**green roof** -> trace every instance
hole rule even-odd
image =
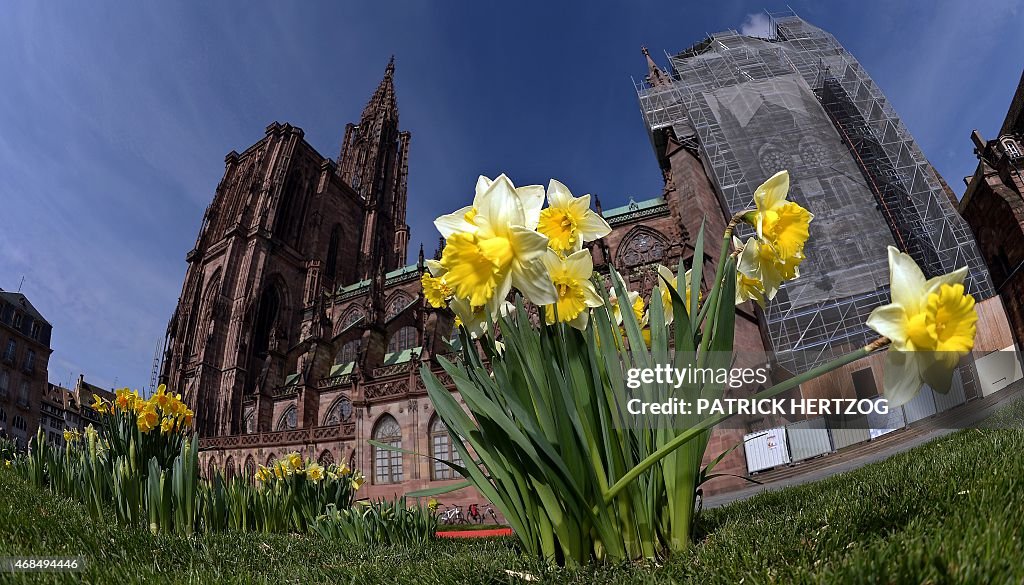
[[[606,218],[623,215],[634,212],[659,206],[665,204],[664,198],[659,196],[655,198],[637,202],[631,196],[629,204],[619,207],[603,210],[602,215]]]
[[[294,373],[287,376],[285,380],[284,386],[289,386],[293,385],[297,383],[299,377],[299,373]]]
[[[350,374],[354,369],[355,362],[351,361],[343,364],[336,364],[330,369],[329,377],[332,377]]]
[[[410,264],[385,273],[385,280],[394,278],[418,272],[418,264]],[[366,279],[349,285],[338,287],[337,293],[342,293],[359,290],[370,286],[370,279]]]
[[[386,354],[383,365],[392,365],[409,362],[415,357],[419,357],[422,348],[418,346],[416,347]]]

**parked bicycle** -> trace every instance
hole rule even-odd
[[[498,524],[497,518],[492,506],[490,504],[486,504],[482,507],[477,504],[473,504],[469,507],[468,514],[470,520],[474,521],[478,524],[482,524],[489,516],[493,524]]]
[[[458,524],[467,524],[470,522],[463,513],[461,506],[456,505],[452,506],[443,506],[445,509],[439,514],[438,519],[439,523],[451,525]]]

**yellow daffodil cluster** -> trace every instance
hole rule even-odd
[[[349,481],[353,490],[358,490],[364,482],[363,474],[357,470],[353,470],[345,463],[338,465],[332,464],[323,466],[312,460],[304,461],[299,453],[293,452],[275,461],[271,467],[259,465],[255,474],[255,479],[262,484],[267,484],[276,480],[282,480],[295,476],[303,477],[313,484],[317,484],[326,479],[332,481]]]
[[[450,306],[460,322],[474,337],[484,332],[489,318],[495,321],[500,313],[509,311],[505,301],[513,286],[529,301],[544,308],[547,322],[563,321],[581,329],[586,326],[590,307],[600,306],[601,301],[589,279],[593,271],[591,256],[582,243],[606,236],[611,230],[607,223],[590,208],[590,196],[574,197],[562,183],[552,179],[545,194],[549,207],[542,209],[545,198],[544,187],[537,185],[516,187],[506,175],[493,179],[478,177],[472,205],[435,219],[435,224],[446,242],[439,261],[427,261],[428,272],[421,279],[426,300],[434,307]]]
[[[953,370],[961,358],[973,349],[978,318],[973,297],[965,293],[964,280],[967,273],[967,267],[926,280],[922,271],[910,256],[890,246],[888,250],[892,303],[874,309],[866,322],[868,326],[891,341],[884,370],[884,391],[890,407],[904,404],[915,396],[923,384],[927,383],[931,388],[942,393],[948,392],[951,386]]]
[[[814,218],[810,212],[795,202],[787,200],[790,182],[788,171],[780,171],[755,190],[754,201],[756,208],[744,214],[741,218],[756,229],[756,234],[743,243],[737,238],[733,238],[733,244],[739,255],[737,263],[736,305],[751,300],[763,305],[766,301],[774,298],[782,283],[799,277],[799,264],[805,259],[804,247],[809,236],[809,224]]]
[[[81,433],[76,429],[67,429],[63,431],[63,435],[64,441],[68,444],[72,444],[78,442],[81,438]]]
[[[134,414],[139,431],[145,433],[157,430],[163,434],[184,431],[192,426],[194,414],[184,403],[180,394],[168,393],[165,385],[161,384],[150,398],[142,399],[137,391],[124,388],[115,391],[115,398],[111,403],[94,394],[92,408],[100,413],[121,414]]]

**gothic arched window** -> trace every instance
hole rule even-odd
[[[225,480],[229,480],[233,479],[236,474],[235,464],[234,461],[233,456],[229,456],[225,463],[224,475],[225,473]]]
[[[268,455],[266,463],[266,467],[271,468],[272,468],[276,460],[276,457],[274,453],[272,453]]]
[[[326,467],[335,463],[334,457],[329,450],[324,450],[318,458],[318,463],[323,466]]]
[[[623,240],[617,253],[619,268],[629,268],[659,262],[663,259],[669,244],[665,237],[651,229],[644,226],[637,226],[628,233]]]
[[[210,482],[217,476],[217,470],[214,459],[210,459],[208,466],[208,473],[207,478]]]
[[[401,452],[373,446],[374,472],[374,484],[389,484],[398,483],[403,480],[403,460]],[[402,448],[402,435],[400,426],[391,415],[385,414],[378,421],[373,432],[374,441],[397,448]]]
[[[356,361],[360,347],[360,340],[356,339],[348,342],[342,346],[336,357],[335,363],[340,364],[345,364]]]
[[[387,350],[390,353],[396,352],[416,347],[417,332],[415,327],[411,326],[406,326],[401,328],[393,334],[389,342]]]
[[[450,461],[458,465],[463,465],[462,458],[452,443],[450,434],[439,417],[435,414],[429,426],[429,431],[431,443],[431,456],[441,460]],[[432,474],[432,480],[446,480],[456,478],[456,472],[440,461],[433,461]]]
[[[327,414],[324,419],[323,426],[334,426],[350,420],[352,415],[352,404],[347,396],[340,396],[330,407]]]
[[[385,316],[385,320],[389,320],[407,307],[412,300],[411,296],[403,291],[398,291],[387,301]]]
[[[255,413],[254,409],[249,409],[246,413],[243,420],[243,432],[247,434],[251,434],[255,432]]]
[[[276,429],[277,431],[286,430],[293,430],[297,428],[297,410],[295,405],[291,405],[284,412],[279,419]]]
[[[257,471],[257,467],[254,459],[252,455],[249,455],[246,460],[243,471],[245,480],[250,482],[254,481],[255,475]]]

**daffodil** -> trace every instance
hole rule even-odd
[[[171,397],[166,394],[166,386],[163,384],[159,385],[155,394],[150,399],[154,404],[164,410],[168,405]]]
[[[476,338],[485,333],[488,325],[488,315],[486,306],[472,306],[466,300],[455,297],[451,300],[450,307],[455,313],[455,327],[465,327],[470,334],[471,338]],[[491,322],[496,321],[499,316],[508,316],[514,310],[514,306],[508,301],[504,301],[497,309],[496,313],[490,315]]]
[[[353,489],[354,490],[358,491],[361,487],[365,481],[363,476],[361,473],[357,473],[350,478],[350,484]]]
[[[662,305],[664,312],[666,326],[671,324],[674,320],[674,315],[671,294],[666,285],[667,281],[674,290],[679,291],[679,284],[677,281],[677,276],[671,269],[659,264],[657,266],[658,282],[655,290],[661,297]],[[691,301],[691,270],[687,270],[683,276],[685,291],[685,295],[680,295],[685,301],[685,310],[689,313]]]
[[[138,415],[137,425],[141,433],[147,433],[160,425],[160,417],[156,410],[155,405],[149,403]]]
[[[171,417],[163,418],[160,426],[162,434],[168,434],[174,431],[175,419]]]
[[[633,313],[638,324],[642,327],[646,326],[647,322],[647,316],[645,310],[645,304],[643,299],[638,292],[632,291],[627,291],[627,302]],[[608,290],[609,305],[612,311],[612,315],[617,325],[622,325],[623,319],[622,308],[619,302],[615,288],[613,287]]]
[[[891,246],[888,249],[892,303],[876,308],[866,321],[869,327],[892,341],[887,354],[884,373],[884,394],[892,408],[911,401],[924,383],[940,393],[947,393],[951,386],[953,371],[961,358],[973,349],[978,318],[973,297],[965,292],[963,282],[967,272],[966,267],[926,280],[921,270],[910,256]]]
[[[347,463],[343,462],[338,468],[338,474],[343,475],[348,475],[351,471]]]
[[[783,263],[773,247],[751,236],[743,246],[737,262],[737,272],[745,278],[743,282],[743,294],[752,298],[759,282],[762,299],[770,300],[774,298],[783,282],[795,279],[799,276],[799,266],[804,258],[802,251],[794,254],[787,263]],[[738,285],[737,290],[737,301],[740,297],[741,291]],[[739,239],[734,239],[734,245],[738,245]]]
[[[551,249],[562,255],[566,255],[581,249],[584,241],[591,241],[605,236],[611,232],[611,228],[603,218],[590,209],[591,198],[590,194],[575,198],[567,187],[559,181],[552,179],[549,183],[547,194],[548,207],[540,211],[538,231],[548,237],[548,244]]]
[[[259,465],[255,474],[255,478],[257,481],[264,482],[268,481],[272,475],[270,469],[262,465]]]
[[[756,210],[746,218],[756,229],[759,238],[773,247],[779,257],[781,263],[787,264],[796,259],[795,255],[802,252],[809,235],[809,224],[814,217],[810,212],[798,204],[787,199],[790,184],[788,171],[780,171],[756,189],[754,196]]]
[[[315,462],[311,462],[305,471],[306,478],[314,484],[319,483],[324,478],[325,474],[324,467]]]
[[[452,296],[452,291],[445,282],[443,277],[432,277],[429,272],[424,272],[421,278],[421,283],[425,298],[430,305],[435,308],[441,308],[447,305],[447,299]]]
[[[85,438],[91,443],[96,441],[98,438],[98,432],[91,422],[90,424],[86,426],[84,433]]]
[[[74,429],[63,430],[63,437],[66,443],[74,443],[79,440],[80,436],[78,431]]]
[[[303,467],[303,461],[301,456],[296,451],[287,455],[286,459],[291,469],[296,470],[301,470]]]
[[[554,324],[556,320],[567,323],[571,326],[581,330],[585,329],[589,318],[589,308],[602,306],[603,302],[590,279],[593,272],[592,258],[589,250],[579,250],[564,258],[554,251],[550,249],[543,258],[557,294],[557,302],[545,306],[545,319],[548,324]]]
[[[114,405],[121,410],[129,410],[132,405],[131,395],[128,388],[116,389]]]
[[[99,395],[95,394],[93,396],[93,403],[90,405],[92,409],[101,414],[108,412],[109,406]]]
[[[438,219],[434,223],[446,240],[440,263],[446,283],[457,297],[465,300],[473,307],[488,306],[487,312],[493,316],[514,285],[529,300],[538,305],[550,304],[556,301],[555,291],[546,273],[543,259],[548,243],[547,237],[537,232],[536,228],[543,199],[543,188],[539,186],[516,187],[504,174],[491,182],[479,181],[474,205]]]

